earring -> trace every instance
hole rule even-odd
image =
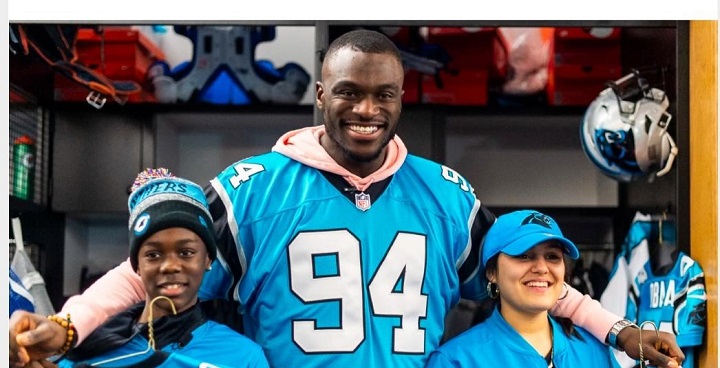
[[[207,267],[206,270],[207,271],[211,271],[212,270],[212,266],[211,265]]]
[[[490,298],[493,299],[497,299],[499,296],[500,292],[497,283],[492,282],[488,282],[486,286],[487,293]]]

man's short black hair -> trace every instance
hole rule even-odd
[[[324,58],[331,56],[339,50],[345,47],[349,47],[357,51],[365,53],[386,54],[392,55],[400,62],[402,62],[402,58],[398,49],[394,43],[385,35],[377,31],[362,29],[353,30],[343,34],[337,38],[329,45]]]

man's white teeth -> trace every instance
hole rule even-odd
[[[526,285],[530,287],[548,287],[549,285],[549,283],[548,282],[532,281],[533,282],[528,282]]]
[[[377,131],[379,127],[375,126],[365,126],[355,125],[351,125],[350,124],[349,129],[355,132],[363,134],[371,134]]]

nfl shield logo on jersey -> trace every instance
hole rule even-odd
[[[371,206],[371,203],[370,194],[360,193],[359,194],[355,194],[355,199],[356,207],[361,210],[364,211],[368,210]]]

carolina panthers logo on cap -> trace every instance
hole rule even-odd
[[[551,225],[553,220],[549,217],[540,213],[533,213],[525,218],[520,225],[533,224],[539,225],[551,229]]]
[[[139,236],[143,234],[148,228],[150,223],[150,214],[148,213],[142,213],[135,221],[135,225],[133,229],[135,236]]]

